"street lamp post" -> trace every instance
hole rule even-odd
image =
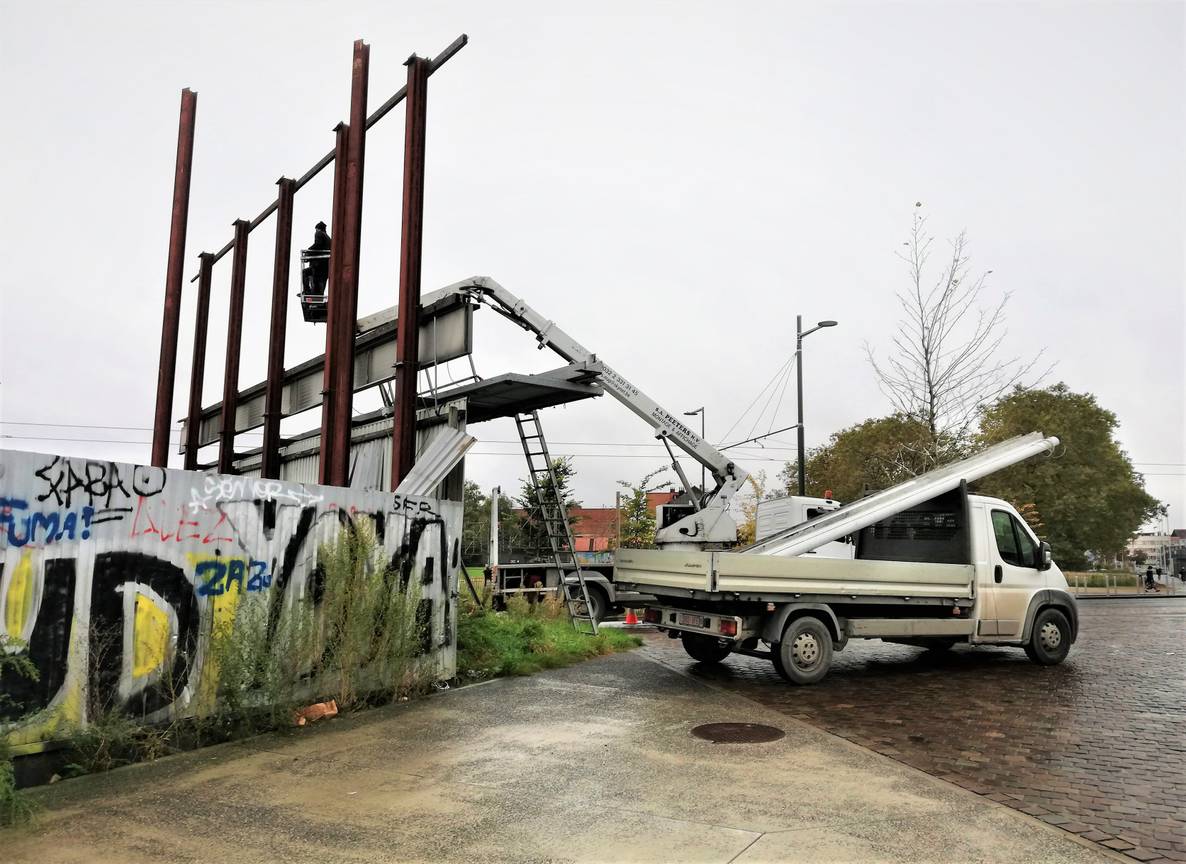
[[[701,407],[692,411],[683,412],[685,416],[693,416],[699,414],[701,418],[701,439],[705,439],[705,409],[703,405]],[[702,471],[701,496],[703,496],[706,488],[706,473],[704,465],[702,463]]]
[[[805,445],[803,405],[802,341],[806,336],[819,329],[836,326],[838,322],[833,320],[819,321],[816,326],[806,331],[802,331],[802,315],[796,315],[796,356],[798,411],[797,421],[798,451],[797,457],[798,467],[798,488],[800,497],[805,495]]]

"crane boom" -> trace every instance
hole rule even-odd
[[[486,304],[522,328],[534,333],[540,348],[547,347],[570,363],[584,364],[589,371],[597,373],[600,386],[654,429],[657,437],[678,447],[706,468],[713,476],[716,486],[711,492],[702,489],[699,496],[691,489],[674,457],[673,466],[684,482],[689,504],[665,508],[668,512],[656,531],[656,543],[667,548],[702,548],[736,543],[736,524],[728,513],[729,503],[748,477],[748,473],[663,408],[622,375],[600,359],[551,320],[544,317],[493,279],[478,276],[449,286],[443,290],[464,296],[476,304]]]

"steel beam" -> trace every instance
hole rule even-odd
[[[336,282],[332,326],[335,332],[334,358],[331,365],[333,407],[328,485],[349,486],[350,444],[354,382],[355,329],[358,295],[358,273],[360,257],[369,61],[369,46],[361,40],[354,42],[352,69],[351,103],[346,148],[343,215],[342,230],[334,235],[332,246],[337,250]]]
[[[394,416],[393,421],[392,490],[398,487],[415,462],[416,417],[415,405],[417,396],[419,315],[420,309],[427,85],[431,62],[414,55],[408,60],[403,189],[398,327]]]
[[[185,434],[185,449],[183,467],[187,470],[198,470],[197,455],[200,446],[202,402],[211,287],[214,256],[210,253],[204,252],[199,255],[200,265],[190,382],[190,389]]]
[[[263,432],[261,476],[266,479],[280,479],[280,423],[283,418],[282,401],[286,328],[295,181],[283,177],[278,181],[279,201],[275,247],[272,299]]]
[[[234,222],[235,242],[231,278],[226,357],[224,372],[223,394],[218,471],[227,474],[233,472],[235,434],[242,327],[246,269],[250,223],[241,219]]]
[[[176,159],[160,353],[151,456],[151,464],[156,467],[167,467],[173,398],[183,274],[183,263],[186,240],[196,113],[197,93],[187,88],[182,91]]]
[[[345,183],[346,154],[349,129],[348,124],[340,123],[336,126],[335,167],[331,221],[331,249],[327,295],[326,345],[322,397],[322,417],[319,456],[319,484],[330,485],[335,406],[333,369],[338,341],[337,327],[338,287],[340,281],[338,273],[341,257],[342,245],[337,239],[344,229]]]
[[[464,47],[468,42],[467,34],[462,34],[430,61],[429,75],[433,74]],[[367,118],[366,125],[368,129],[380,120],[406,97],[407,90],[405,86],[394,94]],[[296,181],[296,187],[298,191],[315,177],[335,159],[336,151],[331,151],[321,158],[318,162]],[[257,227],[278,209],[278,200],[268,205],[262,212],[251,221],[251,231]],[[234,243],[233,239],[215,254],[215,261],[219,260],[232,250]],[[196,281],[199,276],[195,275],[190,281]]]

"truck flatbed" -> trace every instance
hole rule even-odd
[[[780,599],[824,595],[849,599],[886,600],[973,600],[975,569],[971,564],[959,564],[756,555],[746,553],[646,550],[618,550],[615,579],[621,585],[645,593],[689,596],[706,599]]]

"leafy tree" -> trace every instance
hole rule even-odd
[[[893,337],[893,354],[879,362],[867,344],[865,350],[882,390],[897,413],[915,419],[925,427],[927,435],[921,446],[923,470],[951,460],[972,434],[980,410],[1017,385],[1032,372],[1041,354],[1027,361],[998,356],[1005,333],[1005,307],[1010,296],[1006,293],[986,309],[981,303],[990,270],[975,274],[971,267],[966,234],[962,232],[950,241],[950,251],[933,277],[928,264],[935,237],[928,235],[920,201],[915,210],[911,233],[898,257],[908,265],[908,286],[896,294],[903,316]],[[905,461],[918,461],[919,453],[913,453]]]
[[[932,458],[928,444],[931,440],[930,430],[924,422],[904,414],[895,414],[888,417],[868,420],[834,433],[826,444],[809,451],[806,467],[806,494],[821,498],[828,489],[838,501],[847,502],[863,496],[868,491],[886,488],[928,469]],[[778,475],[788,494],[797,494],[797,461],[790,461]],[[952,444],[948,449],[956,451]]]
[[[1090,554],[1098,558],[1111,558],[1122,551],[1141,524],[1161,510],[1159,503],[1144,490],[1143,480],[1115,439],[1116,415],[1100,406],[1093,395],[1074,393],[1061,383],[1042,390],[1016,389],[983,412],[978,443],[985,446],[1037,430],[1060,437],[1062,444],[1053,458],[1030,460],[986,477],[977,484],[978,490],[1009,501],[1022,510],[1030,504],[1040,514],[1055,556],[1062,566],[1084,567]]]
[[[489,520],[490,500],[475,482],[466,479],[463,489],[463,503],[464,511],[463,520],[462,553],[465,563],[470,566],[481,566],[488,562],[490,526]]]
[[[738,525],[738,542],[742,545],[748,545],[754,542],[756,535],[756,519],[758,504],[767,497],[767,474],[763,469],[749,475],[747,479],[750,486],[750,492],[739,497],[739,502],[742,518]],[[794,481],[797,489],[797,472]]]
[[[647,493],[671,487],[671,480],[651,485],[655,478],[667,470],[665,465],[647,474],[636,485],[622,480],[617,483],[626,490],[619,498],[618,527],[619,527],[619,548],[654,548],[654,538],[656,527],[655,517],[649,510],[647,503]]]
[[[529,477],[523,480],[517,502],[524,512],[519,521],[516,542],[520,548],[535,551],[546,551],[550,549],[546,528],[542,518],[539,496]],[[571,490],[571,479],[576,473],[569,457],[560,457],[552,460],[553,473],[556,477],[557,491],[556,497],[563,501],[566,516],[570,529],[577,520],[572,514],[572,510],[581,507],[581,502],[573,497]],[[551,488],[551,478],[544,481],[545,490]],[[553,496],[546,490],[545,494],[550,500]]]

